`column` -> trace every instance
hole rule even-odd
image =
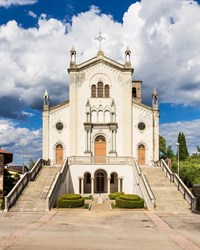
[[[94,192],[94,177],[91,177],[91,193],[93,196]]]
[[[108,180],[107,185],[107,193],[110,194],[110,179],[112,178],[108,177],[107,180]]]
[[[118,178],[118,192],[121,192],[120,187],[120,182],[121,178]]]
[[[85,152],[89,151],[88,150],[88,132],[89,131],[85,130]]]
[[[91,130],[88,130],[88,151],[91,152]]]
[[[82,176],[81,181],[81,194],[84,194],[84,178]]]
[[[116,152],[116,130],[114,130],[113,133],[113,151]]]

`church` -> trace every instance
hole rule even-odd
[[[48,91],[46,91],[44,96],[43,117],[43,159],[50,161],[50,165],[62,165],[66,157],[69,163],[69,167],[65,182],[62,187],[65,193],[79,193],[83,194],[88,193],[108,193],[120,191],[127,193],[140,193],[137,186],[133,169],[131,163],[133,159],[137,160],[138,164],[143,165],[152,165],[152,162],[159,160],[159,120],[158,97],[156,89],[152,90],[152,107],[148,106],[142,103],[142,81],[134,79],[133,73],[134,71],[131,64],[131,51],[127,48],[124,55],[124,64],[115,61],[105,55],[101,47],[101,42],[103,38],[100,31],[98,38],[99,42],[99,49],[96,56],[77,65],[76,59],[77,55],[74,47],[70,50],[71,58],[68,70],[69,78],[69,99],[55,106],[50,107]]]

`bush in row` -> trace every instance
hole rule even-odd
[[[58,208],[71,208],[82,207],[84,204],[84,198],[82,198],[82,196],[78,194],[67,194],[63,195],[58,198],[57,205]]]
[[[116,199],[116,207],[123,208],[144,208],[144,199],[143,199],[137,195],[127,194],[123,194],[125,195],[121,195],[117,198]]]
[[[110,200],[114,200],[120,196],[121,195],[125,193],[123,192],[115,192],[110,194],[109,193],[109,198]]]

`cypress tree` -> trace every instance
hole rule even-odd
[[[184,133],[179,132],[178,138],[179,148],[179,157],[180,161],[182,161],[186,160],[188,156],[189,156],[187,147],[186,142],[185,136]]]

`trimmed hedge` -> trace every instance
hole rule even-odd
[[[110,194],[109,193],[109,198],[110,200],[114,200],[119,197],[119,196],[124,194],[124,192],[115,192]]]
[[[82,196],[78,194],[67,194],[63,195],[58,198],[57,205],[58,208],[71,208],[82,207],[84,204],[84,198],[82,198]]]
[[[125,200],[136,201],[140,200],[142,198],[140,196],[132,194],[123,194],[119,196],[121,200]]]
[[[79,194],[65,194],[59,197],[60,198],[61,198],[65,200],[77,200],[83,197]]]
[[[125,195],[121,195],[117,198],[116,199],[116,207],[123,208],[144,208],[144,200],[142,198],[137,195],[127,194],[123,194]]]

